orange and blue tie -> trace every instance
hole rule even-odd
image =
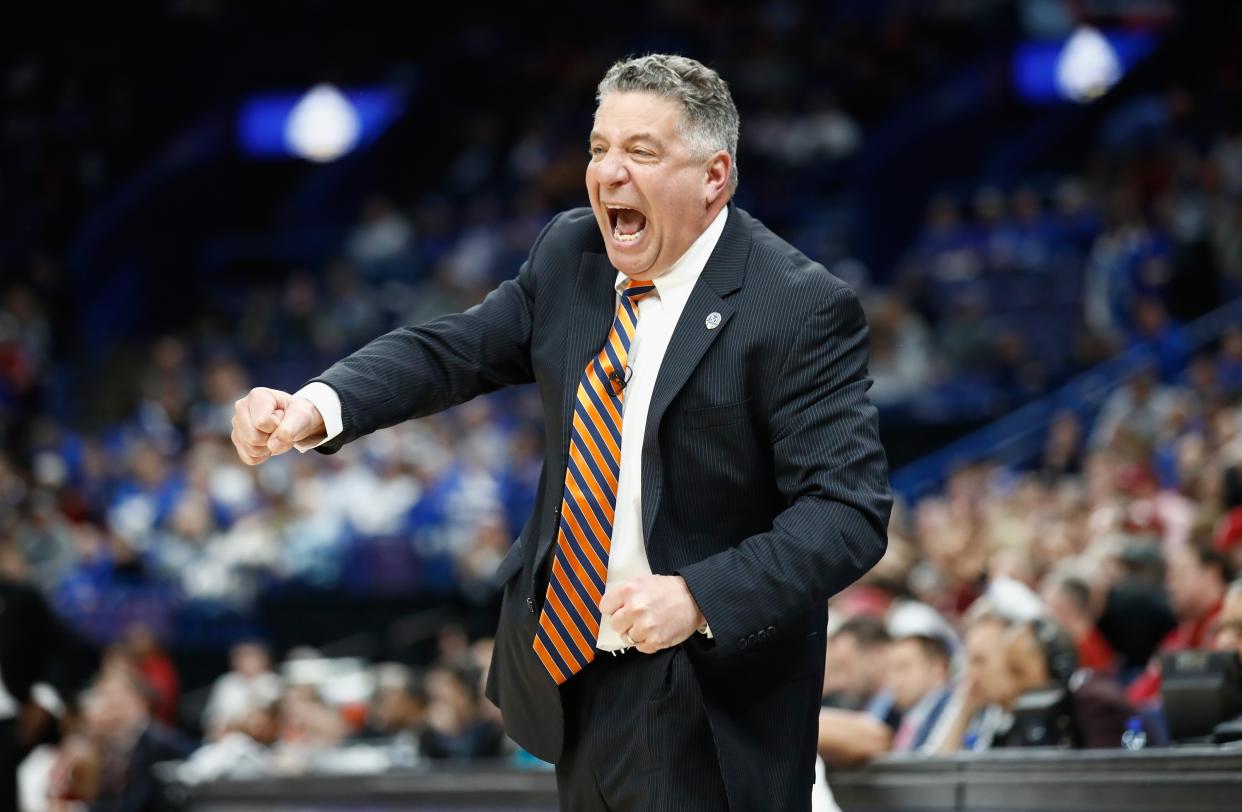
[[[559,528],[546,595],[532,647],[556,683],[561,684],[595,658],[601,615],[599,605],[605,588],[619,474],[622,433],[622,401],[628,354],[638,318],[638,301],[654,289],[653,283],[630,280],[620,299],[613,325],[602,350],[586,365],[577,388]]]

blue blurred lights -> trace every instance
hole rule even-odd
[[[237,118],[237,135],[240,148],[247,155],[259,158],[296,158],[320,163],[334,161],[373,142],[402,111],[401,99],[396,92],[377,88],[343,90],[327,83],[322,83],[301,94],[265,94],[252,97],[243,103]]]
[[[1019,48],[1013,59],[1013,80],[1020,94],[1029,101],[1039,103],[1072,102],[1085,104],[1103,96],[1133,67],[1153,50],[1157,41],[1155,33],[1140,31],[1102,31],[1090,26],[1081,26],[1063,41],[1027,43]]]

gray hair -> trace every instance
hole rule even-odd
[[[645,92],[672,99],[680,103],[682,110],[678,131],[696,159],[703,159],[720,150],[726,150],[732,159],[732,167],[728,186],[730,193],[735,191],[738,183],[737,152],[739,116],[727,85],[716,71],[691,58],[667,54],[651,54],[618,61],[611,66],[597,87],[596,102],[600,103],[605,95],[612,92]]]

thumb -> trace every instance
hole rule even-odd
[[[248,399],[248,406],[252,423],[258,431],[271,434],[280,423],[292,397],[287,392],[261,387],[256,387],[251,393]]]
[[[623,605],[623,598],[621,593],[617,589],[607,590],[601,597],[599,606],[601,613],[612,614]]]
[[[276,410],[278,424],[268,439],[267,446],[270,452],[274,455],[286,452],[309,433],[312,421],[311,416],[307,411],[299,409]]]

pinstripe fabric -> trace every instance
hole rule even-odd
[[[705,709],[703,693],[684,645],[646,654],[631,647],[616,657],[606,656],[560,687],[565,709],[565,755],[557,765],[558,804],[563,812],[721,812],[730,808]]]
[[[623,384],[615,384],[610,376],[624,373],[638,317],[637,301],[655,289],[654,283],[631,280],[620,298],[611,329],[600,351],[583,369],[577,388],[557,542],[543,607],[532,647],[558,686],[594,659],[602,615],[599,606],[606,585],[621,454]]]
[[[809,811],[825,647],[826,600],[858,579],[883,555],[891,501],[875,409],[867,397],[867,325],[856,294],[838,279],[732,203],[724,231],[683,309],[660,367],[644,428],[641,461],[642,535],[653,574],[682,575],[714,632],[714,640],[695,634],[682,643],[676,673],[697,683],[714,744],[731,812],[805,812]],[[501,708],[508,735],[528,751],[569,771],[578,752],[564,745],[572,727],[599,721],[604,736],[613,720],[602,700],[566,706],[561,691],[576,690],[621,657],[599,657],[582,673],[558,686],[532,647],[558,540],[575,391],[582,372],[604,342],[616,311],[615,277],[593,212],[587,207],[559,214],[540,235],[518,273],[469,310],[384,334],[317,377],[341,395],[343,433],[314,450],[326,455],[375,430],[449,407],[503,386],[534,382],[544,408],[546,443],[535,508],[497,575],[503,591],[486,695]],[[617,668],[611,672],[617,684],[600,692],[617,700],[646,696],[663,717],[691,706],[667,706],[659,671]],[[616,736],[614,750],[651,759],[681,759],[680,739],[663,742],[649,723]],[[681,792],[688,780],[675,770],[661,770],[650,794]],[[713,330],[704,323],[715,312],[721,317]]]

